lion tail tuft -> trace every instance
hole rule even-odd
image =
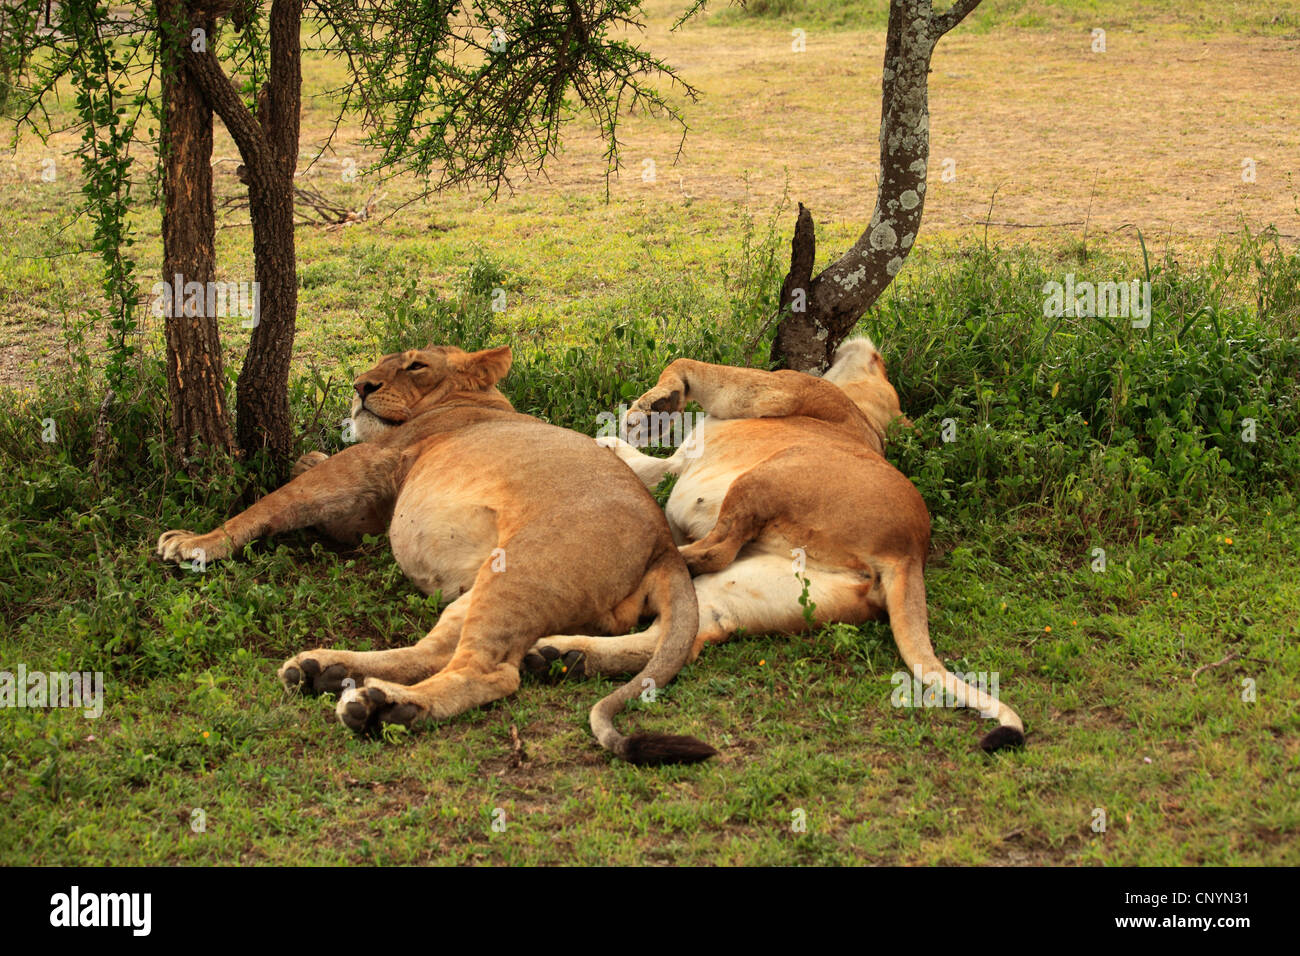
[[[1025,737],[1023,731],[1012,726],[1006,725],[1001,725],[991,731],[982,738],[979,745],[984,752],[991,753],[1005,749],[1023,747],[1025,743]]]
[[[699,762],[719,754],[712,746],[694,737],[683,735],[655,734],[638,733],[626,738],[625,752],[621,755],[632,764],[643,765],[682,764]]]

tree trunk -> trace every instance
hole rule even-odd
[[[225,384],[217,318],[200,309],[192,316],[173,306],[184,298],[184,284],[197,281],[206,289],[215,272],[215,216],[213,200],[211,158],[213,143],[212,113],[184,67],[182,58],[188,55],[191,24],[211,31],[212,21],[193,19],[183,0],[156,0],[162,73],[163,249],[162,281],[169,287],[163,303],[171,425],[177,449],[190,468],[201,446],[220,453],[234,450],[225,394]]]
[[[958,0],[945,13],[933,14],[931,0],[891,0],[882,79],[882,113],[880,131],[880,169],[875,210],[869,225],[850,250],[815,277],[811,276],[816,242],[811,214],[801,204],[792,247],[791,267],[781,291],[782,316],[770,355],[776,366],[821,374],[829,367],[836,348],[900,270],[919,232],[924,204],[929,147],[928,74],[932,52],[937,41],[976,7],[980,0]]]
[[[240,449],[247,455],[268,450],[281,478],[287,477],[293,444],[287,390],[296,319],[297,289],[293,215],[293,176],[297,165],[301,84],[301,0],[273,0],[270,13],[270,77],[258,100],[257,116],[248,110],[211,49],[192,55],[186,64],[209,105],[221,118],[240,151],[244,163],[254,237],[255,280],[258,284],[258,311],[248,351],[237,384],[237,432]]]
[[[301,59],[300,50],[301,0],[274,0],[270,15],[270,77],[265,96],[259,100],[258,120],[269,148],[263,160],[263,168],[254,173],[248,159],[251,216],[254,236],[255,271],[260,290],[260,317],[252,332],[250,346],[237,382],[237,424],[239,444],[246,454],[268,448],[282,478],[287,476],[294,443],[287,392],[296,320],[297,294],[293,180],[298,158],[301,85]]]

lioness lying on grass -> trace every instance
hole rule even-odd
[[[256,538],[314,525],[342,540],[388,529],[396,561],[422,591],[453,599],[429,634],[410,648],[371,652],[321,649],[302,652],[284,663],[278,674],[286,687],[310,693],[340,692],[338,719],[358,733],[386,724],[411,725],[454,715],[505,696],[519,687],[519,664],[538,637],[559,632],[620,633],[652,615],[658,640],[642,659],[636,678],[594,705],[589,722],[601,746],[634,763],[692,762],[716,752],[695,738],[656,734],[620,735],[611,718],[646,686],[664,686],[689,658],[698,623],[694,588],[655,500],[624,466],[586,437],[517,413],[495,386],[512,364],[509,347],[468,353],[452,346],[390,354],[356,380],[352,415],[360,442],[332,456],[304,456],[293,480],[207,535],[172,529],[159,538],[158,553],[167,560],[227,558]]]
[[[692,660],[706,644],[725,641],[737,632],[797,634],[809,627],[804,615],[807,599],[815,604],[814,621],[857,623],[887,615],[904,662],[927,685],[999,721],[980,743],[986,752],[1023,743],[1023,724],[1013,709],[950,674],[935,655],[929,636],[923,572],[930,543],[930,516],[916,487],[882,457],[887,428],[902,412],[878,350],[867,338],[844,342],[824,379],[792,371],[775,372],[719,366],[684,359],[672,362],[626,415],[632,429],[651,414],[679,412],[693,399],[708,413],[681,448],[667,460],[646,456],[622,439],[604,439],[651,490],[669,473],[679,476],[666,506],[669,524],[694,577],[701,625],[692,650]],[[615,637],[554,636],[541,642],[525,663],[538,668],[557,656],[583,654],[582,669],[602,673],[625,673],[639,668],[657,646],[658,632]],[[796,574],[795,562],[807,563],[802,576]]]

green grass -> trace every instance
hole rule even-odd
[[[590,738],[586,712],[611,682],[526,683],[513,697],[422,732],[377,742],[354,740],[333,718],[331,701],[286,698],[273,676],[284,657],[319,644],[368,649],[405,645],[428,631],[439,609],[403,577],[382,541],[348,552],[295,533],[199,574],[160,564],[150,553],[161,530],[211,527],[230,513],[247,473],[186,478],[167,460],[159,327],[141,337],[139,392],[118,402],[116,444],[103,477],[89,475],[105,331],[84,324],[101,288],[69,156],[53,184],[32,175],[42,154],[30,143],[4,193],[11,212],[0,260],[3,340],[44,361],[5,366],[0,399],[0,669],[105,671],[106,713],[96,721],[64,709],[0,709],[0,863],[858,863],[1297,864],[1300,524],[1295,508],[1300,472],[1300,258],[1292,242],[1265,230],[1195,246],[1173,237],[1149,260],[1128,231],[1087,247],[1080,241],[984,246],[977,231],[938,240],[926,231],[896,283],[860,327],[879,341],[914,430],[896,432],[889,455],[925,495],[936,531],[927,582],[934,645],[953,669],[998,671],[1001,695],[1026,718],[1028,748],[988,759],[974,748],[986,725],[972,713],[890,707],[899,660],[887,625],[835,626],[799,638],[756,636],[714,648],[619,726],[700,735],[723,753],[697,768],[638,769],[609,759]],[[766,203],[687,195],[691,187],[600,203],[598,188],[526,190],[493,206],[452,193],[409,215],[337,231],[299,229],[300,311],[291,397],[303,449],[338,449],[349,380],[380,352],[431,341],[515,346],[507,390],[519,409],[591,435],[599,415],[642,391],[673,356],[761,365],[793,216]],[[962,29],[1147,30],[1159,35],[1295,35],[1297,5],[1063,3],[987,0]],[[1151,279],[1152,328],[1042,316],[1042,285],[1070,273],[1091,280]],[[884,28],[883,5],[806,2],[788,19],[773,5],[749,4],[775,24]],[[217,233],[221,279],[249,277],[252,237],[239,225]],[[823,261],[854,239],[862,216],[818,224]],[[136,224],[142,270],[158,256],[158,212],[146,204]],[[329,181],[330,198],[360,205],[374,184]],[[232,386],[248,333],[222,329]],[[328,103],[308,98],[303,128],[329,126]],[[395,180],[381,209],[394,209],[416,186]],[[218,167],[218,200],[237,194],[229,164]],[[323,88],[320,60],[308,57],[308,83]],[[39,440],[44,418],[56,421],[58,441]],[[489,308],[493,289],[506,290],[505,312]],[[1242,441],[1243,419],[1257,421],[1256,442]],[[511,726],[524,742],[525,760],[512,756]],[[739,182],[744,149],[725,168]]]
[[[142,576],[160,589],[221,606],[278,599],[245,622],[222,621],[227,651],[207,666],[144,681],[111,676],[106,716],[95,722],[66,711],[5,713],[5,863],[733,863],[932,862],[1295,863],[1296,675],[1296,615],[1300,590],[1269,569],[1295,563],[1296,519],[1266,516],[1257,527],[1224,519],[1232,547],[1207,523],[1116,553],[1105,576],[1041,550],[1021,528],[958,544],[928,575],[937,644],[949,663],[1001,672],[1003,695],[1027,717],[1030,747],[992,760],[972,750],[982,722],[969,713],[890,709],[890,674],[899,667],[886,627],[838,628],[804,639],[756,638],[713,649],[626,725],[701,734],[723,750],[721,759],[700,767],[647,770],[609,761],[588,737],[585,710],[609,684],[592,680],[554,688],[528,682],[509,700],[392,743],[357,741],[334,723],[330,701],[286,699],[273,677],[275,659],[321,634],[357,646],[384,646],[403,595],[385,592],[392,565],[382,552],[367,553],[350,581],[338,579],[341,560],[288,549],[215,572],[201,584],[155,568]],[[1233,651],[1249,659],[1203,673],[1193,685],[1190,672]],[[518,728],[528,759],[512,767],[509,726]],[[177,615],[198,632],[219,625],[201,613]],[[375,629],[360,621],[363,608],[383,606]],[[59,654],[26,646],[24,657],[55,662]],[[1256,703],[1239,699],[1247,676],[1257,683]],[[1090,828],[1097,807],[1109,817],[1104,835]],[[807,832],[790,828],[796,809],[806,810]],[[206,814],[206,832],[190,830],[195,808]],[[496,807],[507,815],[505,833],[490,828]],[[358,620],[355,630],[327,627],[330,618]]]
[[[1080,248],[923,248],[862,328],[880,340],[915,430],[898,434],[891,456],[918,485],[932,510],[937,537],[927,580],[935,647],[953,669],[999,672],[1001,695],[1027,720],[1029,747],[990,759],[974,749],[984,723],[971,712],[891,708],[892,676],[901,666],[887,625],[835,626],[801,638],[752,637],[709,650],[657,698],[621,718],[622,727],[697,734],[721,749],[720,759],[692,768],[639,769],[610,760],[590,738],[585,714],[611,682],[526,683],[512,698],[421,732],[377,742],[354,740],[332,717],[332,701],[286,698],[273,676],[280,660],[307,646],[383,648],[414,641],[436,621],[437,608],[405,580],[381,541],[352,552],[324,546],[306,532],[265,543],[202,574],[161,565],[149,553],[161,529],[214,526],[237,498],[239,477],[192,480],[164,471],[160,378],[148,373],[108,476],[96,483],[85,470],[97,407],[94,374],[51,373],[36,393],[5,393],[0,429],[0,608],[4,667],[105,670],[108,702],[101,720],[62,710],[0,710],[3,863],[895,863],[1296,863],[1297,698],[1300,519],[1295,516],[1297,451],[1295,255],[1265,235],[1227,244],[1193,269],[1170,257],[1150,263],[1155,313],[1150,331],[1043,318],[1041,283],[1068,270],[1098,278],[1146,275],[1141,255],[1084,258]],[[367,350],[416,341],[517,342],[520,355],[506,388],[518,407],[592,434],[598,414],[645,387],[675,354],[741,363],[761,360],[783,238],[775,225],[752,224],[727,259],[726,280],[709,290],[683,266],[636,273],[585,309],[536,298],[537,318],[492,313],[486,291],[539,285],[484,252],[463,261],[441,296],[424,283],[387,282],[371,311],[330,344],[336,363],[360,365]],[[338,447],[344,394],[303,373],[292,393],[305,447]],[[1235,436],[1243,408],[1259,417],[1259,440],[1247,448]],[[38,440],[42,417],[59,422],[59,443]],[[942,418],[958,420],[958,441],[940,440]],[[511,725],[524,742],[525,760],[512,758]],[[1106,550],[1106,571],[1093,571],[1095,547]],[[1091,829],[1098,807],[1107,814],[1104,834]]]

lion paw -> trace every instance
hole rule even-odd
[[[352,673],[343,663],[328,663],[328,651],[312,651],[302,653],[284,662],[278,670],[278,677],[287,690],[312,695],[331,693],[337,694],[360,685],[363,679],[360,675]]]
[[[577,650],[571,650],[561,655],[558,649],[548,645],[538,644],[525,657],[523,662],[524,670],[550,683],[557,683],[572,679],[580,679],[585,676],[585,654]]]
[[[414,701],[403,701],[399,699],[405,689],[399,686],[373,680],[362,688],[351,688],[343,692],[336,708],[336,714],[343,724],[359,735],[374,735],[382,730],[383,725],[394,724],[410,727],[424,717],[425,709]]]
[[[626,413],[624,420],[624,433],[630,432],[635,433],[650,423],[652,413],[669,413],[680,412],[685,406],[683,389],[659,385],[651,389],[638,398]]]
[[[314,451],[305,453],[296,460],[291,470],[291,480],[299,477],[313,467],[326,460],[329,456],[322,452]]]
[[[179,563],[185,560],[206,562],[228,558],[232,552],[231,540],[221,529],[200,536],[188,530],[175,529],[166,532],[160,536],[157,546],[157,554],[165,560]]]

